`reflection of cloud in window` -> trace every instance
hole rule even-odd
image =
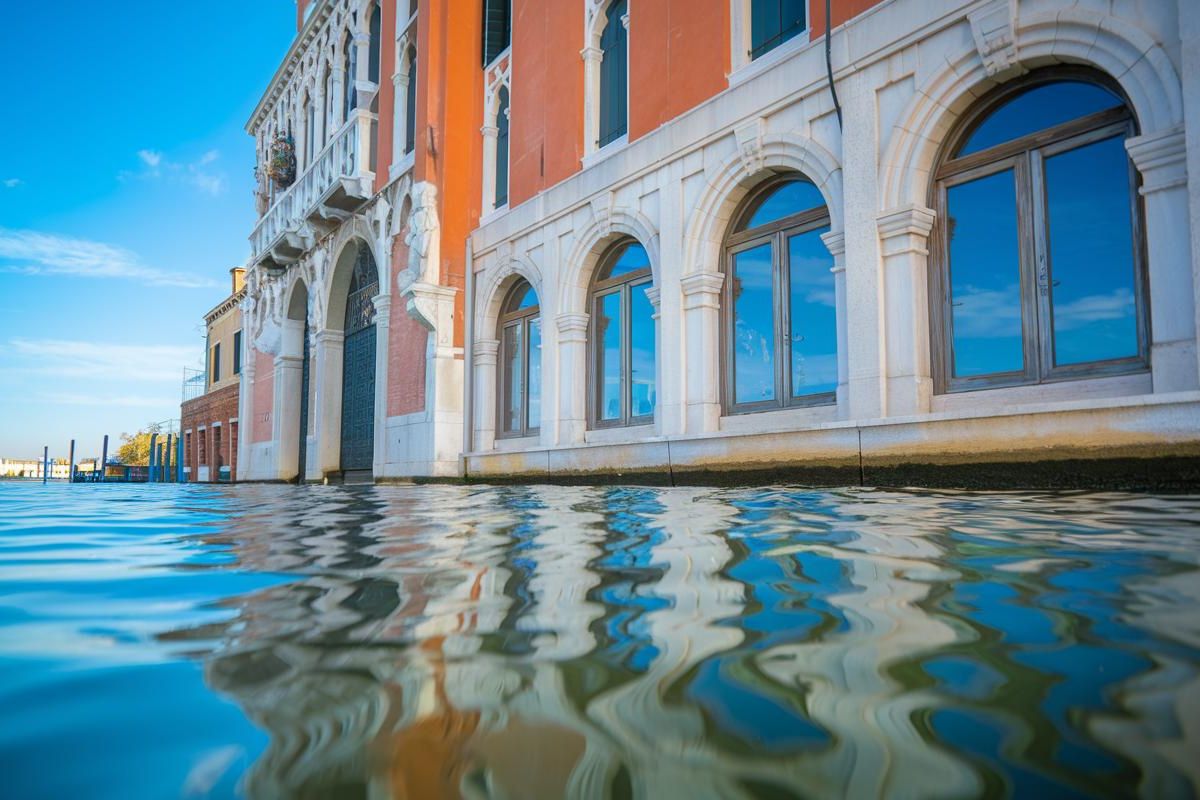
[[[1076,329],[1092,323],[1127,319],[1133,315],[1135,301],[1132,291],[1127,287],[1121,287],[1108,294],[1085,296],[1064,304],[1056,304],[1054,308],[1055,329],[1060,330]]]
[[[983,338],[1010,336],[1016,331],[1020,332],[1021,310],[1019,303],[1014,302],[1019,296],[1019,285],[1010,284],[1000,289],[984,289],[970,285],[955,288],[953,324],[956,337]]]

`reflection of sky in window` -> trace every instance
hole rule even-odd
[[[646,290],[651,287],[650,282],[632,287],[630,293],[631,317],[631,416],[645,416],[653,414],[656,396],[655,351],[655,335],[652,305],[646,295]]]
[[[527,399],[528,411],[528,418],[527,425],[531,428],[537,428],[540,424],[540,415],[541,367],[542,347],[540,319],[535,318],[529,321],[529,386]]]
[[[1106,89],[1094,84],[1077,81],[1060,81],[1035,87],[1019,95],[992,112],[970,136],[957,155],[961,156],[980,151],[1011,140],[1100,111],[1120,106],[1122,101]]]
[[[620,256],[610,264],[607,270],[600,276],[601,280],[613,278],[639,270],[649,268],[650,264],[647,253],[641,244],[634,242],[626,246]]]
[[[790,290],[792,395],[799,396],[835,391],[837,383],[837,346],[834,278],[832,273],[833,259],[820,237],[829,228],[822,228],[789,238]]]
[[[600,418],[606,420],[619,419],[621,415],[620,404],[620,338],[621,334],[620,313],[620,292],[614,292],[602,297],[599,304],[600,315],[597,328],[599,345],[601,349],[601,378]]]
[[[749,230],[806,210],[824,207],[825,201],[819,190],[810,182],[803,180],[797,180],[782,184],[760,201],[758,206],[742,230]]]
[[[775,399],[774,354],[774,324],[771,247],[768,243],[737,253],[734,257],[734,343],[735,399],[737,403],[748,403]]]
[[[1014,180],[1012,170],[1005,171],[947,189],[947,197],[953,342],[953,375],[961,377],[1020,371],[1024,363],[1022,341],[1020,275]]]
[[[1138,353],[1128,161],[1121,137],[1115,137],[1045,159],[1045,167],[1056,363],[1062,365],[1134,356]]]
[[[506,356],[505,371],[505,379],[507,386],[504,428],[506,432],[513,432],[520,429],[521,385],[522,362],[521,357],[521,324],[515,324],[504,328],[504,351]]]

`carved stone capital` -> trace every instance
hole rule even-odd
[[[995,0],[968,15],[973,37],[988,76],[993,78],[1006,76],[1008,72],[1021,70],[1016,46],[1014,9],[1009,0]]]
[[[843,257],[845,253],[845,235],[844,231],[834,231],[832,230],[821,235],[821,238],[827,248],[836,261]]]
[[[580,50],[581,59],[585,62],[592,62],[599,64],[603,58],[603,50],[597,47],[587,46]]]
[[[1183,125],[1178,125],[1164,130],[1129,138],[1125,144],[1128,154],[1143,178],[1143,185],[1140,190],[1142,195],[1186,185],[1188,177],[1186,161],[1186,146]]]
[[[589,319],[589,314],[580,312],[558,314],[555,320],[560,336],[560,342],[565,344],[570,343],[586,343]]]
[[[927,244],[929,235],[936,218],[935,212],[922,206],[909,205],[885,211],[877,217],[877,225],[884,257],[912,252],[924,255],[928,254]]]
[[[473,348],[473,361],[476,366],[495,366],[498,358],[499,341],[495,339],[481,339],[475,341]]]
[[[429,330],[439,332],[439,339],[449,337],[454,298],[457,289],[421,282],[413,282],[401,292],[401,296],[406,302],[406,310],[409,315]]]

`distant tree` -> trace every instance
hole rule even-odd
[[[152,434],[162,434],[161,424],[151,424],[145,429],[132,434],[122,433],[121,442],[114,459],[116,463],[127,466],[148,466],[150,458],[150,446]]]

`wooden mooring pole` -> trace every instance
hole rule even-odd
[[[75,441],[73,438],[70,442],[69,457],[69,481],[72,485],[75,481],[75,475],[76,471],[75,462]]]
[[[108,445],[109,437],[106,433],[103,438],[102,456],[99,466],[99,481],[104,483],[105,477],[105,467],[107,459]]]
[[[44,446],[43,461],[43,484],[46,484],[49,478],[49,465],[48,446]]]

